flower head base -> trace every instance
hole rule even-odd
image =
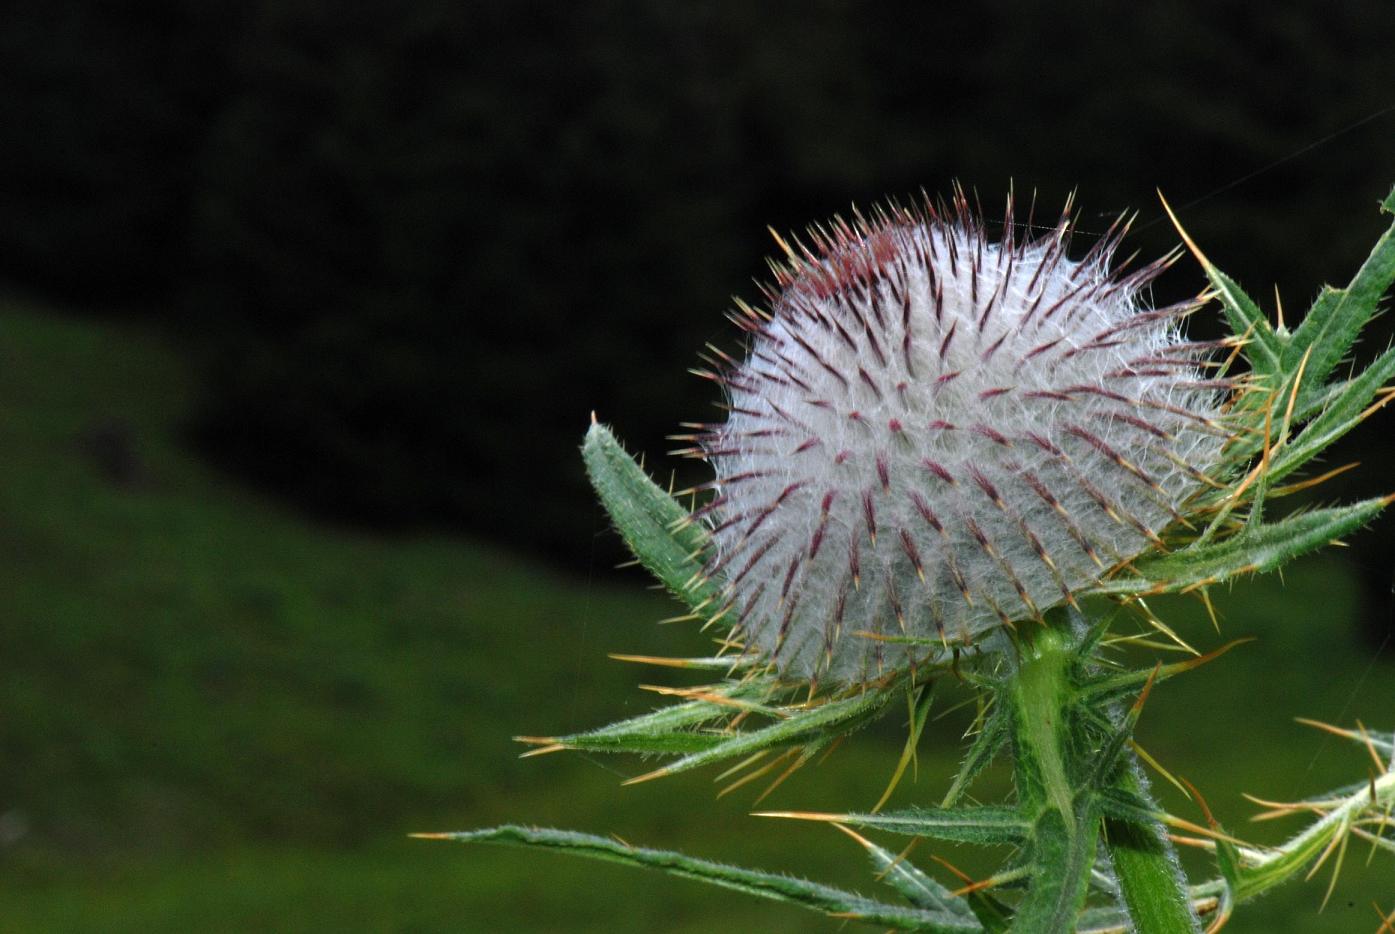
[[[1167,257],[1125,276],[1108,269],[1122,233],[1118,224],[1081,260],[1068,259],[1069,211],[1044,238],[1015,241],[1010,206],[1002,242],[991,242],[960,194],[953,209],[894,209],[811,233],[812,247],[787,248],[788,262],[777,267],[769,315],[742,305],[735,319],[749,334],[748,356],[716,373],[728,395],[730,419],[700,435],[698,453],[712,464],[714,499],[701,510],[715,544],[707,571],[720,584],[737,638],[790,677],[857,683],[912,664],[943,647],[969,643],[994,626],[1034,618],[1101,580],[1111,569],[1155,545],[1218,463],[1228,432],[1217,423],[1227,383],[1203,378],[1199,366],[1206,347],[1182,339],[1177,323],[1196,303],[1149,310],[1138,294],[1171,260]]]

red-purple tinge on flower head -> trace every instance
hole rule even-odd
[[[1204,346],[1183,340],[1177,322],[1195,303],[1149,311],[1138,294],[1167,264],[1167,258],[1124,276],[1107,268],[1121,234],[1114,229],[1080,260],[1067,258],[1068,219],[1042,238],[1014,240],[1010,208],[1003,242],[990,242],[960,196],[953,211],[895,209],[811,233],[812,246],[788,249],[767,314],[742,306],[736,318],[750,336],[748,357],[717,375],[728,395],[730,418],[700,437],[700,452],[715,468],[714,498],[701,512],[715,544],[707,572],[721,584],[737,639],[791,677],[863,682],[932,654],[925,646],[875,638],[906,635],[965,645],[996,625],[1032,619],[1100,580],[1113,566],[1154,546],[1216,464],[1227,435],[1217,423],[1226,385],[1200,374]]]

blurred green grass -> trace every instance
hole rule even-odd
[[[196,385],[177,348],[141,328],[70,319],[14,303],[0,310],[0,631],[0,927],[7,931],[244,930],[774,931],[839,930],[835,922],[681,881],[548,855],[407,841],[407,831],[461,829],[505,821],[572,827],[765,868],[784,868],[871,891],[861,853],[830,829],[749,819],[755,791],[715,799],[712,773],[620,788],[643,763],[558,756],[519,761],[511,736],[572,730],[648,709],[659,701],[633,685],[675,677],[606,660],[606,651],[685,654],[702,651],[703,638],[685,626],[653,626],[672,606],[634,574],[627,585],[562,577],[469,540],[443,535],[377,536],[315,522],[239,486],[184,450],[177,432]],[[1292,723],[1295,715],[1395,728],[1395,664],[1357,645],[1353,580],[1337,555],[1295,565],[1284,588],[1271,577],[1216,595],[1225,634],[1218,637],[1195,601],[1160,603],[1158,611],[1203,649],[1244,634],[1260,639],[1155,692],[1139,730],[1144,747],[1199,786],[1228,828],[1264,841],[1284,828],[1249,824],[1240,791],[1291,799],[1365,776],[1363,753]],[[1344,932],[1376,929],[1372,900],[1395,909],[1395,868],[1353,846],[1342,882],[1320,915],[1325,876],[1281,891],[1244,910],[1227,930],[1242,932]],[[891,721],[852,740],[821,768],[803,772],[762,804],[782,808],[861,808],[876,801],[893,765],[902,725]],[[956,760],[962,713],[927,729],[918,778],[897,792],[902,803],[938,797]],[[989,865],[966,850],[935,851],[973,872]],[[1197,809],[1164,787],[1168,805],[1190,817]],[[572,456],[578,438],[557,440],[558,456]]]

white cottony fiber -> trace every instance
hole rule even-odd
[[[769,315],[747,310],[739,320],[750,334],[747,357],[723,373],[730,418],[701,437],[701,452],[715,470],[714,499],[703,515],[715,543],[708,573],[721,583],[737,638],[791,677],[860,683],[976,638],[992,627],[1031,619],[1099,580],[1110,568],[1152,547],[1219,459],[1227,434],[1219,422],[1226,385],[1201,375],[1205,347],[1185,342],[1177,322],[1193,305],[1151,311],[1139,295],[1167,260],[1121,277],[1107,268],[1118,238],[1111,235],[1080,261],[1066,256],[1066,221],[1040,240],[987,243],[981,225],[964,210],[948,221],[930,209],[896,212],[853,225],[838,222],[780,269]],[[877,636],[930,638],[936,645],[889,642]]]

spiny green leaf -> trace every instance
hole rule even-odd
[[[919,908],[945,913],[962,919],[974,929],[980,929],[980,925],[968,904],[907,860],[860,836],[854,835],[856,840],[866,849],[879,879],[887,883],[914,905]]]
[[[820,813],[778,812],[767,815],[819,820],[838,824],[911,836],[921,836],[943,840],[988,845],[1018,845],[1023,842],[1032,826],[1015,809],[996,806],[958,808],[929,808],[913,807],[896,811],[876,813]]]
[[[1379,823],[1395,804],[1395,771],[1335,790],[1308,800],[1322,816],[1282,846],[1256,853],[1244,852],[1234,886],[1237,900],[1244,901],[1288,880],[1320,859],[1324,852],[1366,816],[1376,816]],[[1214,890],[1214,884],[1207,884],[1207,888]]]
[[[1368,522],[1390,502],[1389,498],[1375,498],[1346,506],[1316,509],[1260,526],[1217,543],[1188,548],[1161,557],[1140,561],[1135,566],[1136,573],[1104,581],[1095,588],[1095,592],[1122,595],[1174,592],[1223,580],[1244,573],[1269,571],[1300,555],[1325,545],[1359,528]]]
[[[831,732],[846,734],[872,720],[891,702],[902,695],[895,689],[872,690],[842,699],[828,701],[806,709],[784,708],[790,714],[783,719],[762,728],[719,735],[719,742],[708,748],[688,755],[643,778],[656,777],[686,771],[726,759],[747,755],[778,746],[827,738]]]
[[[1116,787],[1099,790],[1097,800],[1101,813],[1107,818],[1136,823],[1149,823],[1156,822],[1160,815],[1156,807],[1149,801],[1135,792],[1128,791]]]
[[[1151,677],[1160,682],[1205,664],[1249,640],[1240,638],[1206,654],[1180,662],[1163,665],[1156,668],[1146,668],[1109,675],[1095,677],[1084,682],[1078,689],[1080,699],[1096,705],[1130,694],[1142,687]]]
[[[616,528],[638,560],[676,596],[696,612],[711,616],[717,612],[718,590],[703,573],[701,556],[706,546],[706,536],[701,526],[690,521],[689,513],[675,500],[652,481],[630,455],[625,452],[608,428],[594,421],[586,436],[582,449],[589,479]]]
[[[644,662],[662,667],[693,670],[732,672],[752,668],[757,664],[751,656],[720,656],[683,658],[642,656],[614,653],[609,656],[618,661]]]
[[[640,733],[626,735],[602,734],[576,734],[558,737],[550,741],[556,745],[573,751],[683,756],[710,749],[721,742],[721,734],[690,731],[674,731],[648,734]]]
[[[508,825],[490,829],[455,833],[420,835],[426,838],[511,845],[539,849],[549,849],[632,866],[656,869],[675,876],[701,881],[739,892],[820,911],[830,915],[905,930],[950,934],[961,934],[983,930],[976,920],[948,912],[885,904],[840,889],[781,874],[753,870],[692,857],[677,852],[633,847],[609,838],[575,832]]]
[[[1234,334],[1247,340],[1243,352],[1253,371],[1261,377],[1269,377],[1282,372],[1281,358],[1285,348],[1286,336],[1278,334],[1253,299],[1233,280],[1203,257],[1199,257],[1206,273],[1221,302],[1223,311]]]
[[[1083,629],[1083,634],[1077,641],[1077,646],[1074,652],[1074,668],[1079,674],[1092,670],[1095,665],[1096,652],[1104,638],[1109,634],[1116,620],[1123,611],[1116,603],[1092,608],[1090,617],[1077,608],[1067,608],[1069,614],[1065,617],[1072,628]]]
[[[1008,720],[1004,707],[995,707],[987,716],[963,761],[950,788],[941,802],[941,808],[951,807],[957,802],[973,781],[1008,743]]]
[[[535,744],[546,742],[577,750],[604,752],[663,753],[682,755],[710,748],[723,740],[722,734],[694,732],[694,728],[732,715],[737,707],[706,700],[697,700],[676,704],[592,730],[568,735],[526,740]],[[733,683],[709,688],[712,694],[738,700],[758,698],[760,689],[756,683]]]
[[[1324,288],[1283,350],[1282,368],[1284,372],[1294,372],[1305,354],[1310,354],[1305,381],[1316,391],[1355,343],[1362,329],[1374,314],[1381,297],[1395,279],[1395,224],[1382,236],[1349,285],[1343,289]],[[1395,194],[1394,190],[1383,207],[1388,211]]]
[[[1223,923],[1232,913],[1237,900],[1241,873],[1241,856],[1236,845],[1223,836],[1218,836],[1215,841],[1216,847],[1215,851],[1223,885],[1218,901],[1216,915]],[[1213,829],[1221,833],[1222,829],[1218,823]]]
[[[1269,472],[1271,482],[1280,479],[1305,465],[1358,424],[1363,413],[1382,387],[1395,378],[1395,347],[1385,351],[1355,378],[1333,385],[1321,399],[1325,404],[1320,413],[1291,441],[1283,446],[1273,459]]]
[[[1255,373],[1263,379],[1279,373],[1284,344],[1289,335],[1276,332],[1255,302],[1232,280],[1217,268],[1201,251],[1182,227],[1166,199],[1162,199],[1164,209],[1189,249],[1201,265],[1221,302],[1223,311],[1234,335],[1245,340],[1243,352]]]
[[[1142,709],[1137,703],[1128,708],[1117,724],[1113,724],[1105,740],[1094,755],[1092,769],[1089,781],[1090,787],[1097,789],[1107,787],[1116,774],[1127,744],[1132,737]]]

